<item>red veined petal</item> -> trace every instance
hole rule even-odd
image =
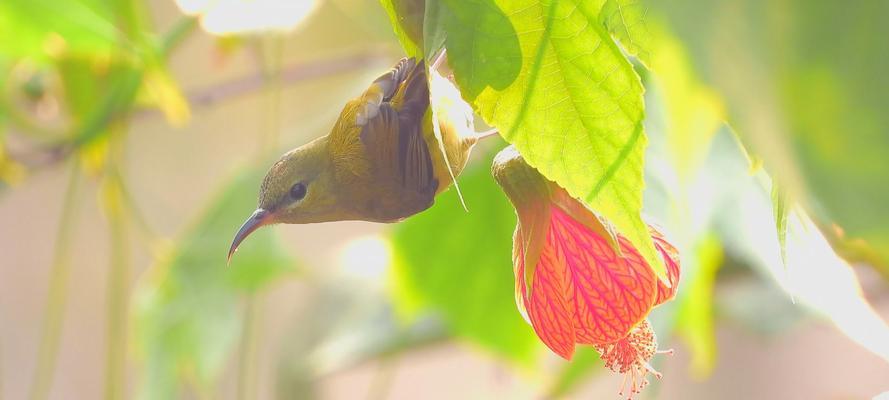
[[[667,277],[671,286],[667,287],[661,280],[658,280],[658,287],[655,305],[659,305],[674,297],[678,287],[680,274],[680,262],[678,252],[665,238],[662,234],[653,227],[649,226],[649,231],[652,236],[655,246],[664,261],[666,268]]]
[[[654,303],[657,279],[653,271],[624,237],[618,237],[623,257],[617,255],[606,239],[572,218],[558,207],[553,207],[551,219],[550,233],[543,254],[551,255],[552,259],[565,264],[561,268],[564,272],[567,303],[573,309],[573,320],[577,342],[587,344],[610,343],[626,337],[632,328],[647,316]],[[541,263],[545,260],[542,254]]]
[[[532,289],[529,298],[524,284],[524,259],[520,245],[516,265],[517,288],[524,301],[524,307],[527,311],[527,316],[538,337],[553,351],[562,357],[569,360],[572,358],[576,341],[572,319],[573,314],[566,295],[564,263],[560,263],[554,260],[549,250],[551,246],[544,246],[540,259],[531,279]],[[520,241],[521,234],[518,232],[516,244]]]

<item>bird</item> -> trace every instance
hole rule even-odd
[[[481,136],[475,132],[473,110],[460,96],[460,92],[452,82],[437,72],[436,68],[427,69],[425,61],[404,57],[391,69],[372,82],[362,94],[346,103],[329,133],[287,152],[271,166],[260,186],[257,208],[237,231],[228,253],[229,260],[245,238],[260,227],[276,223],[301,224],[348,220],[395,223],[433,206],[435,196],[446,190],[463,169],[475,144]]]

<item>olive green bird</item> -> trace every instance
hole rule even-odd
[[[359,220],[388,223],[396,222],[429,208],[433,204],[435,196],[449,187],[454,177],[460,174],[478,137],[474,130],[472,109],[460,97],[459,92],[452,83],[434,71],[427,77],[426,63],[403,58],[394,68],[374,81],[364,93],[346,104],[330,133],[284,154],[269,170],[260,187],[258,208],[246,221],[237,233],[229,251],[229,258],[246,237],[261,226],[277,223],[298,224],[348,220]],[[440,140],[433,126],[434,118],[438,123]]]

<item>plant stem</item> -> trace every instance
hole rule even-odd
[[[110,239],[110,262],[108,276],[106,300],[107,304],[105,385],[104,398],[110,400],[122,399],[125,395],[126,387],[126,335],[130,271],[128,262],[129,254],[125,216],[124,194],[121,188],[122,180],[118,167],[123,153],[123,135],[125,131],[125,125],[119,125],[111,132],[108,160],[102,191],[104,210],[108,219]]]
[[[127,291],[129,275],[127,260],[128,252],[126,238],[125,226],[121,216],[116,214],[109,215],[109,227],[111,250],[111,260],[108,274],[107,299],[108,316],[106,323],[106,355],[104,399],[119,399],[123,398],[126,377],[126,337]]]
[[[149,245],[159,240],[161,237],[151,226],[136,201],[126,182],[121,177],[119,171],[117,171],[116,179],[121,195],[121,200],[123,208],[128,215],[130,220],[135,223],[136,232],[140,240],[144,243]]]
[[[252,365],[255,358],[255,343],[254,336],[256,335],[257,313],[256,308],[257,294],[251,293],[246,296],[243,325],[243,333],[242,333],[238,359],[238,373],[237,396],[237,400],[245,400],[255,398],[254,393],[254,378]]]
[[[79,170],[77,162],[73,160],[69,180],[63,202],[62,211],[55,245],[43,324],[36,368],[30,391],[30,400],[41,400],[47,398],[52,381],[58,349],[65,308],[65,300],[67,296],[67,284],[69,277],[69,256],[72,233],[75,229],[78,200]]]
[[[127,263],[128,253],[125,224],[120,215],[109,216],[109,227],[111,238],[111,261],[107,291],[108,300],[107,344],[105,380],[105,399],[123,399],[126,377],[126,333],[127,295],[129,272]]]

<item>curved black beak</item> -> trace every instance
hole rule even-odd
[[[253,232],[270,221],[272,214],[266,210],[259,208],[245,221],[236,234],[229,251],[227,261],[230,262],[232,256],[237,249],[241,242]]]

